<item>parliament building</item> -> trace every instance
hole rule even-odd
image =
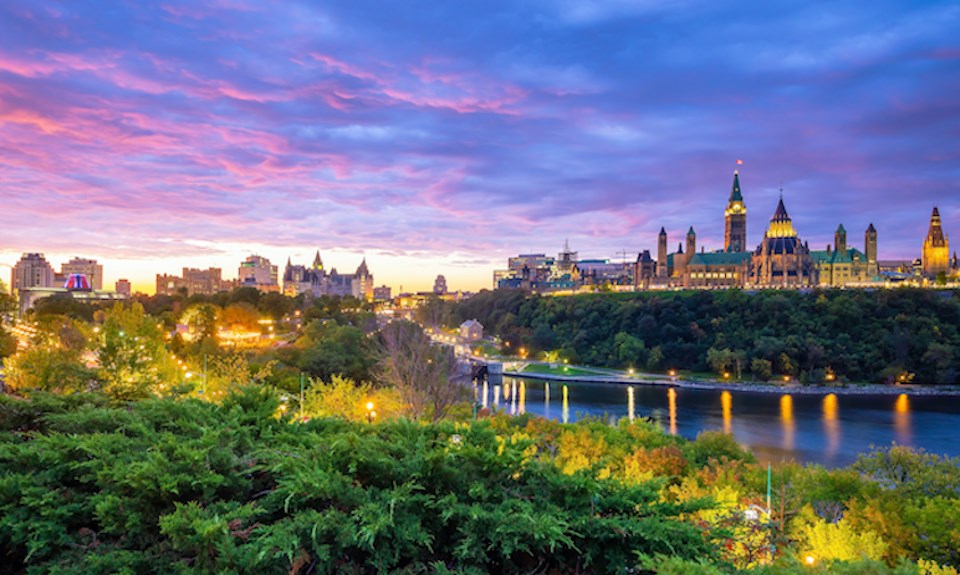
[[[658,257],[654,263],[648,252],[641,253],[635,267],[635,281],[637,288],[646,289],[653,287],[716,288],[728,287],[795,288],[801,287],[862,285],[878,281],[877,232],[872,223],[865,231],[863,251],[848,246],[846,231],[841,223],[836,232],[833,245],[823,250],[812,250],[807,242],[803,241],[794,227],[781,195],[761,242],[755,249],[749,250],[747,240],[747,209],[740,183],[739,173],[735,171],[731,190],[725,211],[725,237],[723,250],[708,252],[701,246],[698,251],[696,231],[691,227],[675,252],[668,253],[669,239],[665,229],[661,229],[658,240]]]

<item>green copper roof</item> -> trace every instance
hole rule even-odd
[[[694,266],[708,266],[739,265],[751,259],[751,252],[714,252],[712,253],[699,253],[692,257],[689,265]]]
[[[850,248],[845,251],[841,251],[833,250],[829,251],[823,250],[811,250],[810,253],[811,260],[815,263],[849,263],[857,259],[865,262],[866,258],[864,254],[855,248]]]
[[[691,226],[689,230],[687,235],[695,235],[695,232],[693,227]]]
[[[837,231],[838,234],[846,234],[846,231],[842,223],[841,223],[838,228]]]
[[[734,178],[729,202],[743,202],[738,172],[734,171]]]

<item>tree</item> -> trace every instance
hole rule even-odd
[[[621,366],[639,365],[644,365],[647,360],[647,352],[644,342],[638,338],[625,332],[618,332],[614,338],[614,347],[616,358]]]
[[[304,414],[309,417],[338,417],[360,422],[375,419],[380,421],[394,419],[403,413],[402,404],[396,390],[388,388],[375,389],[370,383],[358,383],[351,379],[335,375],[327,383],[313,378],[304,398]],[[367,404],[371,404],[372,409],[367,409]]]
[[[14,335],[7,330],[2,326],[0,326],[0,359],[13,355],[17,350],[17,341]]]
[[[154,319],[144,313],[143,306],[135,302],[127,306],[118,303],[106,313],[100,332],[98,354],[100,367],[99,376],[105,391],[118,398],[127,399],[143,397],[160,389],[160,385],[170,385],[179,382],[179,373],[172,357],[165,347],[163,332]]]
[[[766,359],[760,358],[754,358],[751,363],[751,371],[756,379],[763,381],[767,381],[773,376],[773,369],[772,362]]]
[[[467,387],[470,378],[469,373],[458,361],[452,348],[440,345],[434,345],[418,325],[407,321],[394,321],[384,327],[381,333],[379,372],[381,381],[394,387],[398,392],[410,416],[414,418],[426,417],[434,421],[441,419],[452,406],[467,398]]]
[[[735,365],[735,354],[730,349],[726,348],[722,349],[710,348],[707,353],[707,362],[717,374],[725,375],[730,371],[731,367]]]
[[[360,329],[347,325],[339,325],[331,321],[314,321],[307,325],[302,336],[297,342],[297,347],[303,351],[296,363],[300,369],[317,378],[328,382],[333,375],[341,375],[358,381],[369,380],[371,376],[370,370],[376,363],[374,344]]]
[[[221,311],[220,308],[215,305],[207,303],[193,304],[185,310],[181,316],[181,323],[186,324],[195,334],[195,338],[201,340],[209,338],[214,340],[217,335],[217,321]]]
[[[221,324],[227,329],[234,331],[250,332],[259,330],[260,313],[254,305],[246,302],[240,302],[231,304],[225,307],[221,313]]]
[[[802,552],[815,557],[821,561],[852,561],[866,559],[877,561],[883,559],[888,547],[881,536],[872,530],[859,528],[842,519],[833,524],[812,516],[812,511],[806,507],[804,512],[798,520],[804,523],[800,531]]]
[[[224,356],[216,356],[209,359],[206,373],[199,376],[207,379],[195,383],[195,387],[202,386],[206,388],[204,399],[211,401],[221,401],[230,393],[246,386],[257,385],[262,385],[271,374],[276,362],[272,361],[260,366],[252,366],[242,354],[237,353]]]
[[[270,292],[263,295],[260,300],[258,308],[261,314],[278,322],[294,308],[294,302],[292,298],[276,292]]]
[[[85,366],[80,353],[77,351],[46,343],[32,346],[4,359],[5,377],[6,383],[13,389],[25,391],[37,390],[61,393],[69,393],[87,390],[96,380],[96,373]]]

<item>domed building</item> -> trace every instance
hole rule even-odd
[[[819,283],[817,270],[811,257],[808,245],[802,242],[793,226],[781,196],[775,212],[772,217],[768,228],[760,245],[756,248],[751,264],[750,284],[768,287],[792,287],[813,286]]]

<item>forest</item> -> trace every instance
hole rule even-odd
[[[468,300],[454,304],[434,300],[425,306],[420,316],[427,323],[454,326],[467,319],[476,319],[485,326],[486,334],[501,338],[505,354],[522,347],[534,355],[549,353],[575,364],[660,371],[675,370],[734,374],[735,378],[759,381],[782,380],[783,376],[805,383],[826,382],[956,384],[960,367],[960,297],[953,291],[902,288],[873,290],[694,291],[590,294],[552,297],[511,290],[485,291]]]

